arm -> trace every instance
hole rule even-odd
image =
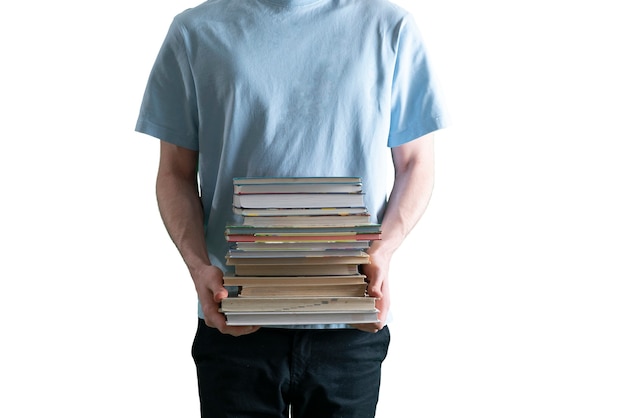
[[[160,158],[156,186],[156,194],[160,213],[167,230],[188,268],[196,289],[205,319],[206,324],[228,334],[241,335],[255,331],[255,327],[237,327],[227,326],[223,315],[218,311],[219,303],[229,295],[223,284],[223,272],[217,267],[211,265],[206,248],[203,224],[203,210],[198,192],[197,171],[198,153],[161,140]]]
[[[384,326],[386,318],[390,305],[390,284],[388,278],[389,269],[392,256],[419,220],[425,211],[431,196],[434,183],[434,135],[432,133],[392,149],[392,155],[395,172],[394,184],[389,199],[382,223],[382,239],[373,242],[368,252],[370,256],[370,264],[363,266],[363,271],[369,280],[368,291],[369,295],[380,299],[377,303],[377,307],[380,311],[379,318],[381,322],[373,324],[354,325],[358,328],[367,331],[376,331]]]

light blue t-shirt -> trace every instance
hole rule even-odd
[[[199,151],[199,174],[205,218],[206,242],[211,262],[226,271],[225,258],[228,248],[224,235],[225,226],[242,221],[232,212],[233,178],[252,176],[358,176],[363,179],[367,206],[376,222],[381,222],[387,198],[387,166],[390,149],[441,128],[445,122],[439,94],[431,75],[423,43],[412,16],[401,8],[385,0],[211,0],[175,16],[151,72],[135,130],[186,148]]]

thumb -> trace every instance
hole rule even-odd
[[[383,296],[382,289],[381,291],[381,286],[377,284],[373,284],[370,282],[367,289],[368,294],[370,297],[374,297],[379,298]]]
[[[214,301],[218,303],[222,301],[224,299],[228,297],[228,290],[222,285],[218,286],[216,286],[213,290],[212,288],[213,297]]]
[[[367,291],[369,296],[374,297],[383,297],[382,290],[382,280],[379,274],[368,274],[367,277],[368,284]]]

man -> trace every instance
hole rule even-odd
[[[188,268],[198,294],[199,322],[192,353],[197,366],[202,417],[287,417],[290,409],[293,417],[374,417],[378,397],[381,365],[387,353],[389,333],[386,323],[390,300],[388,272],[392,255],[425,211],[433,187],[433,132],[445,126],[438,93],[432,80],[422,41],[410,14],[385,0],[210,0],[175,17],[151,73],[136,129],[162,140],[157,180],[157,199],[164,224]],[[250,176],[358,176],[363,179],[367,206],[376,222],[382,222],[383,237],[369,248],[370,264],[362,268],[369,280],[368,293],[379,299],[379,323],[353,325],[276,327],[228,326],[218,307],[229,291],[223,285],[227,247],[224,226],[238,222],[232,211],[232,178]],[[395,171],[394,185],[388,199],[385,178],[389,147]]]

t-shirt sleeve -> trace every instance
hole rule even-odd
[[[435,79],[432,73],[421,35],[412,16],[407,15],[398,27],[396,60],[391,95],[391,123],[388,141],[388,147],[398,146],[444,127],[446,123],[441,95]]]
[[[185,42],[185,31],[174,19],[158,54],[148,80],[135,130],[188,149],[198,150],[198,109],[194,81],[192,75]]]

